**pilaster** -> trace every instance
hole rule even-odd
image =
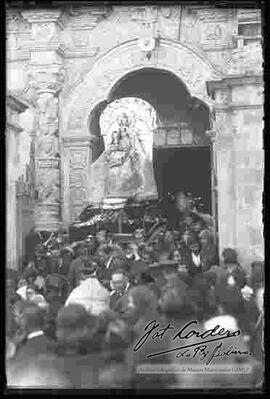
[[[55,231],[59,229],[61,225],[61,154],[59,146],[59,94],[63,86],[65,74],[63,63],[64,50],[60,47],[60,34],[63,27],[63,15],[60,9],[26,11],[22,12],[23,17],[30,23],[32,36],[32,46],[30,50],[30,61],[28,65],[27,77],[29,86],[35,89],[37,96],[37,111],[38,115],[37,130],[37,134],[35,146],[36,166],[36,187],[38,192],[39,198],[35,211],[35,229],[38,231]]]

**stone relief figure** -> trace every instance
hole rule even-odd
[[[45,93],[43,96],[41,96],[38,102],[39,108],[39,123],[37,143],[37,156],[43,158],[48,158],[56,156],[59,151],[58,146],[58,141],[57,137],[58,131],[58,100],[50,94]]]
[[[41,172],[39,176],[40,178],[38,187],[39,191],[39,198],[43,204],[44,203],[51,204],[60,203],[60,199],[59,180],[60,176],[59,175],[59,170],[55,169],[51,170],[45,169]]]
[[[97,160],[91,165],[90,188],[90,202],[95,203],[100,203],[106,198],[133,198],[138,200],[151,199],[157,198],[157,192],[152,163],[153,133],[156,123],[156,113],[152,106],[143,100],[129,97],[116,100],[109,104],[103,112],[100,118],[100,122],[101,132],[104,138],[105,150]]]

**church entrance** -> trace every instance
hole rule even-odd
[[[89,125],[92,136],[96,137],[92,158],[92,162],[99,158],[104,150],[104,139],[100,129],[100,118],[105,108],[114,101],[128,97],[140,99],[150,104],[156,112],[156,127],[153,132],[153,168],[159,199],[164,213],[173,218],[175,210],[175,205],[173,197],[178,191],[187,191],[195,201],[195,205],[198,211],[213,216],[214,220],[214,229],[217,233],[217,201],[215,163],[213,148],[210,139],[206,133],[211,127],[210,113],[207,105],[197,98],[191,96],[187,88],[177,76],[165,70],[150,68],[142,68],[124,76],[113,87],[106,101],[102,101],[93,109],[89,119]]]
[[[190,193],[193,199],[195,199],[200,211],[211,215],[212,211],[211,186],[211,146],[202,146],[204,147],[156,148],[153,151],[153,161],[156,181],[159,197],[161,199],[163,212],[169,217],[173,219],[176,211],[175,209],[174,196],[178,191],[184,191]]]

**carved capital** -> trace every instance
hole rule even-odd
[[[58,93],[62,88],[64,83],[65,75],[65,70],[63,66],[55,65],[40,66],[34,65],[30,65],[27,72],[28,86],[29,86],[35,89],[39,92],[44,92],[42,91],[49,92]]]
[[[64,27],[62,25],[63,14],[61,9],[48,9],[49,8],[42,10],[43,9],[29,10],[25,10],[21,13],[24,19],[26,19],[29,23],[33,24],[52,23],[57,23],[60,27]]]

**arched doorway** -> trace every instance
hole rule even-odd
[[[191,96],[186,87],[178,77],[172,73],[165,70],[153,68],[143,68],[123,76],[112,88],[106,100],[100,103],[94,108],[90,118],[91,134],[97,137],[97,142],[100,147],[100,131],[97,121],[100,114],[100,110],[105,108],[107,104],[124,97],[138,97],[150,103],[154,108],[157,114],[158,125],[154,132],[153,163],[159,198],[162,202],[162,207],[165,215],[173,220],[175,211],[171,196],[180,190],[190,192],[193,198],[203,198],[200,202],[202,212],[210,214],[216,217],[216,206],[213,202],[212,187],[212,158],[213,158],[211,141],[204,133],[210,129],[210,113],[208,107],[201,101]]]

